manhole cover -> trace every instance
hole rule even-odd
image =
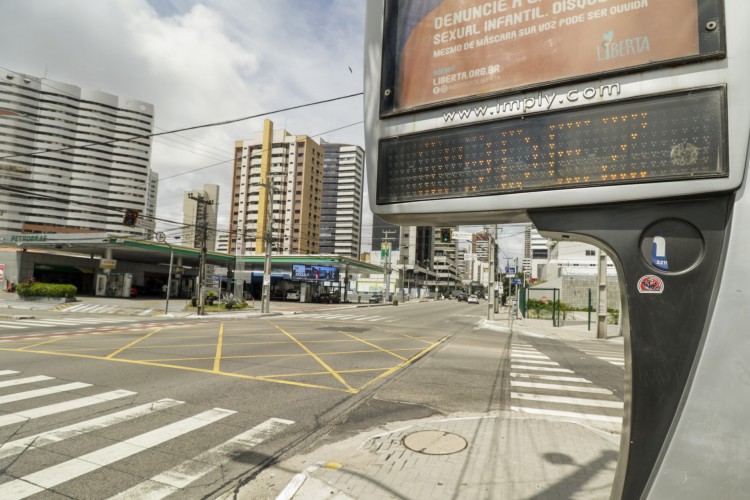
[[[431,431],[421,431],[410,434],[403,439],[403,445],[413,451],[430,455],[444,455],[457,453],[463,450],[467,447],[467,443],[465,439],[455,434],[435,430]]]

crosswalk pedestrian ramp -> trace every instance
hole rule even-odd
[[[149,475],[130,468],[141,456],[154,453],[176,441],[196,443],[195,434],[230,419],[237,411],[220,408],[180,410],[184,402],[167,398],[135,404],[137,393],[125,389],[101,390],[85,382],[63,382],[44,375],[24,375],[12,370],[0,370],[0,431],[4,436],[0,445],[0,498],[6,500],[21,499],[47,491],[66,497],[133,499],[159,499],[173,494],[177,498],[187,498],[185,490],[212,474],[224,475],[226,466],[236,457],[246,453],[285,430],[295,422],[272,417],[237,434],[236,424],[223,426],[224,432],[210,431],[211,436],[223,435],[217,442],[198,449],[200,445],[187,445],[193,454],[185,456],[162,452],[164,470],[153,470],[153,455],[149,461]],[[63,420],[67,425],[44,424]]]
[[[0,332],[5,331],[25,330],[25,329],[45,327],[85,327],[95,324],[115,324],[128,322],[132,322],[132,318],[123,318],[104,317],[100,318],[44,318],[22,319],[9,319],[11,318],[0,319]]]
[[[621,428],[624,408],[622,400],[615,395],[612,390],[598,386],[572,369],[563,367],[559,363],[529,344],[516,341],[511,347],[510,391],[511,411],[544,417],[568,419],[590,423],[596,423],[612,431],[617,431]]]

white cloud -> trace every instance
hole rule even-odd
[[[3,3],[3,14],[0,18],[0,62],[9,69],[76,85],[154,103],[157,131],[184,127],[248,116],[296,105],[361,92],[364,6],[361,2],[342,1],[190,0],[109,0],[23,1],[11,0]],[[234,141],[249,138],[262,128],[262,118],[254,120],[154,139],[151,167],[161,175],[158,217],[180,221],[182,192],[210,183],[220,183],[222,204],[219,217],[226,225],[231,187],[231,159]],[[286,127],[291,133],[313,135],[362,120],[362,100],[357,98],[337,103],[272,115],[277,127]],[[326,135],[325,139],[364,145],[362,125]],[[223,161],[222,165],[204,169],[200,168]],[[194,174],[179,175],[199,168]]]

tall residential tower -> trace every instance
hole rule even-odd
[[[360,146],[328,143],[321,141],[324,153],[323,193],[321,219],[320,242],[320,254],[335,254],[357,259],[359,255],[361,236],[363,178],[364,166],[364,151]]]
[[[229,251],[244,254],[260,254],[265,252],[265,239],[267,224],[271,223],[270,232],[274,251],[289,254],[314,254],[319,252],[319,245],[323,188],[323,149],[317,142],[305,135],[293,135],[284,130],[274,131],[272,122],[266,119],[262,135],[250,140],[236,142],[233,187],[230,216],[230,227],[231,235]],[[272,200],[269,208],[267,191],[270,187]]]
[[[0,69],[0,213],[0,231],[19,233],[105,232],[150,238],[153,233],[157,177],[150,171],[151,135],[153,126],[153,106],[147,103],[98,91]],[[126,211],[138,210],[138,221],[132,228],[123,224]]]

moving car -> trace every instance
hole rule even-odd
[[[467,299],[467,303],[470,303],[479,304],[479,299],[477,295],[469,295]]]

